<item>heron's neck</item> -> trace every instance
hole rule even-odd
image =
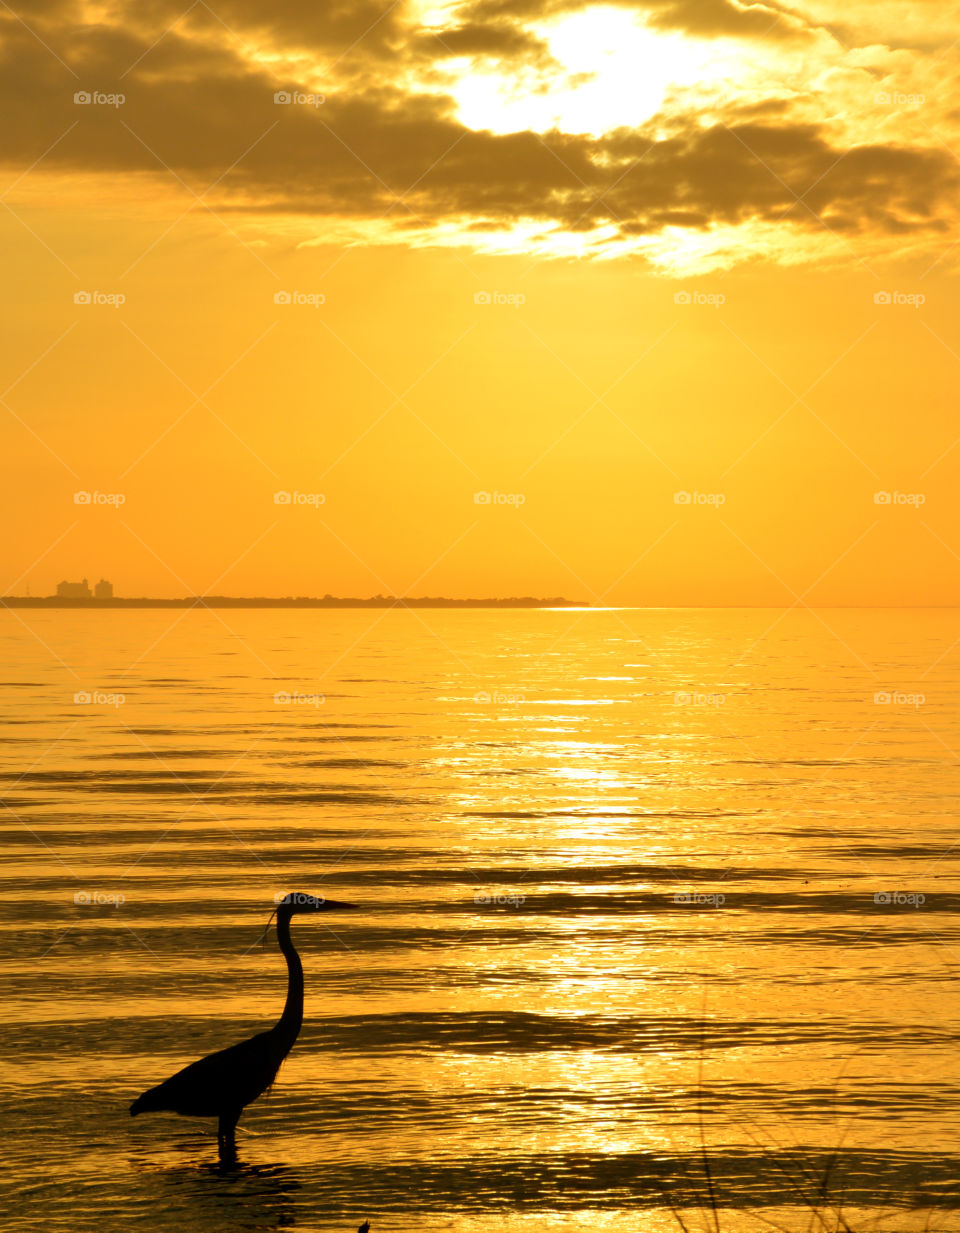
[[[288,988],[286,1002],[280,1019],[276,1026],[276,1032],[293,1042],[296,1038],[302,1025],[304,985],[302,965],[298,954],[291,940],[289,916],[278,916],[277,927],[279,946],[286,959],[288,970]]]

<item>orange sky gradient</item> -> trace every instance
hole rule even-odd
[[[954,105],[960,19],[929,3],[770,4],[669,0],[618,6],[555,2],[314,6],[237,0],[178,13],[173,5],[49,3],[0,19],[4,104],[14,119],[1,136],[4,265],[2,391],[3,591],[48,595],[62,578],[112,578],[119,595],[554,595],[620,605],[952,605],[960,603],[957,257],[960,117]],[[304,503],[276,504],[275,492],[323,495]],[[79,91],[124,101],[74,102]],[[297,91],[315,101],[274,102]]]

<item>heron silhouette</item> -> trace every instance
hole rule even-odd
[[[285,896],[276,909],[278,943],[287,963],[288,973],[287,997],[281,1017],[274,1027],[228,1048],[209,1055],[189,1065],[162,1083],[144,1092],[129,1107],[132,1116],[147,1112],[168,1111],[189,1116],[218,1118],[218,1150],[221,1163],[233,1163],[236,1159],[235,1127],[245,1107],[271,1087],[282,1064],[296,1040],[302,1024],[304,984],[302,964],[290,936],[290,920],[294,914],[352,909],[357,905],[301,893],[290,893]]]

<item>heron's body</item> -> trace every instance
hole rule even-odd
[[[296,912],[332,910],[353,906],[303,895],[288,895],[277,909],[278,942],[287,962],[288,972],[287,998],[281,1018],[273,1028],[192,1063],[164,1082],[143,1093],[130,1107],[131,1116],[147,1112],[169,1111],[188,1116],[217,1117],[219,1150],[222,1160],[235,1157],[235,1126],[244,1108],[270,1088],[283,1062],[296,1040],[302,1023],[304,986],[302,965],[290,936],[290,917]]]

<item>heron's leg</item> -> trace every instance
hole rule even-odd
[[[239,1111],[227,1113],[220,1116],[218,1124],[218,1152],[221,1163],[228,1164],[235,1163],[237,1158],[235,1136],[235,1128],[240,1115]]]

